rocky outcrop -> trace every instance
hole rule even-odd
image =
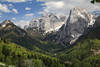
[[[55,40],[57,40],[55,41],[61,44],[69,46],[68,44],[73,44],[80,36],[84,35],[88,32],[89,28],[92,28],[95,22],[95,18],[93,14],[91,14],[84,9],[79,8],[75,8],[71,10],[68,18],[66,22],[59,30],[56,34]]]
[[[66,18],[66,16],[58,16],[51,13],[52,14],[48,14],[41,16],[43,17],[33,19],[29,24],[28,28],[27,29],[28,30],[30,30],[34,32],[47,33],[52,31],[56,31],[63,25]],[[26,29],[26,27],[24,28]]]

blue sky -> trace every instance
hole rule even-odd
[[[40,16],[40,14],[38,12],[43,11],[43,9],[45,6],[42,5],[40,4],[43,4],[44,2],[38,2],[36,0],[33,1],[27,1],[27,2],[8,2],[8,1],[4,1],[0,3],[2,5],[3,8],[3,5],[7,5],[5,6],[7,9],[5,9],[6,11],[3,11],[3,9],[1,9],[0,14],[1,14],[0,21],[7,19],[14,20],[15,22],[16,20],[31,20],[34,15],[34,17]],[[7,7],[6,7],[7,6]],[[8,11],[7,11],[8,10]]]
[[[64,15],[68,16],[69,14],[70,9],[72,9],[76,7],[84,8],[91,12],[95,11],[95,10],[99,11],[100,9],[100,5],[98,6],[90,3],[90,0],[1,0],[0,3],[0,22],[1,22],[6,19],[10,19],[11,20],[16,24],[22,26],[27,25],[32,19],[33,18],[39,17],[42,15],[40,14],[49,13],[54,13],[60,15]]]

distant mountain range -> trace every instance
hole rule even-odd
[[[29,24],[29,25],[24,27],[27,31],[31,31],[43,33],[48,33],[49,32],[56,31],[63,25],[66,20],[66,16],[59,16],[55,15],[52,13],[44,15],[39,18],[33,19]]]
[[[96,16],[91,13],[90,13],[84,9],[80,8],[75,8],[71,10],[69,16],[67,20],[66,17],[67,16],[58,16],[51,13],[52,14],[43,15],[42,17],[35,19],[32,20],[29,24],[29,25],[24,27],[25,30],[22,29],[13,24],[10,20],[6,20],[2,23],[0,24],[1,28],[0,27],[1,34],[0,32],[1,37],[6,38],[10,36],[11,35],[12,35],[12,37],[10,38],[13,38],[13,35],[12,34],[14,34],[14,36],[17,36],[13,39],[12,40],[16,43],[23,45],[24,45],[23,42],[25,41],[23,40],[24,38],[27,43],[24,44],[27,44],[28,42],[28,41],[32,41],[30,42],[29,42],[32,47],[33,43],[34,43],[34,44],[38,42],[39,43],[35,38],[37,38],[37,37],[41,39],[49,40],[57,43],[58,44],[65,45],[63,46],[68,46],[75,43],[81,36],[86,35],[93,27],[94,29],[94,24],[97,24],[95,23],[96,19],[95,20]],[[17,39],[18,39],[18,41],[14,40]],[[19,42],[22,40],[22,42],[21,43]],[[26,45],[27,47],[30,45]],[[22,39],[21,40],[20,40],[21,37]],[[8,34],[9,32],[9,36]],[[27,40],[28,38],[29,40]],[[32,42],[33,40],[34,42]]]
[[[50,51],[50,50],[52,47],[53,46],[59,50],[63,48],[63,46],[59,45],[57,47],[57,44],[52,42],[46,41],[42,41],[43,36],[41,34],[37,33],[34,33],[37,31],[34,32],[33,30],[34,34],[32,36],[30,32],[23,29],[22,29],[14,24],[14,23],[9,20],[6,20],[4,21],[0,24],[0,38],[6,42],[7,41],[9,41],[15,43],[24,47],[30,50],[37,50],[38,48],[38,51],[45,50],[46,51]],[[49,47],[48,48],[48,49],[45,48]],[[52,45],[49,45],[50,44]]]
[[[47,39],[51,39],[49,40],[54,41],[61,44],[65,46],[65,45],[68,46],[69,46],[77,41],[79,38],[80,37],[87,34],[88,33],[90,29],[92,29],[95,23],[95,20],[96,16],[91,13],[88,12],[84,9],[79,8],[75,8],[71,10],[68,18],[65,24],[63,24],[63,25],[54,35],[49,37],[47,36],[46,40]]]
[[[68,18],[67,20],[66,16],[59,16],[52,14],[45,15],[40,18],[34,19],[30,22],[28,26],[24,26],[26,27],[23,29],[17,26],[10,20],[6,20],[1,23],[0,26],[0,67],[3,65],[7,64],[9,67],[9,65],[13,65],[16,67],[56,67],[96,67],[100,67],[100,15],[96,16],[91,13],[90,13],[84,9],[80,8],[75,8],[70,11],[70,13]],[[1,63],[2,62],[6,63],[5,64]]]

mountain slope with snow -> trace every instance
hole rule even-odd
[[[51,13],[52,14],[48,14],[41,16],[43,17],[37,18],[32,20],[29,25],[27,29],[26,27],[25,29],[30,30],[30,29],[35,32],[46,33],[53,31],[56,31],[63,25],[66,18],[66,16],[58,16]]]
[[[70,44],[74,44],[72,43],[76,42],[77,39],[81,36],[86,34],[90,28],[92,28],[95,22],[95,16],[92,14],[88,12],[84,9],[79,8],[75,8],[71,10],[68,18],[66,22],[59,30],[56,34],[55,40],[59,43],[65,45],[69,46],[67,45]]]

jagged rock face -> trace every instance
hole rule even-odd
[[[42,17],[35,19],[32,20],[29,25],[27,29],[30,30],[30,29],[34,31],[35,32],[39,32],[37,31],[44,33],[50,32],[53,31],[57,31],[64,23],[66,17],[64,16],[57,16],[53,14],[45,14],[47,15],[43,15]]]
[[[56,37],[56,41],[59,43],[64,44],[62,45],[72,44],[82,35],[86,34],[89,28],[92,28],[94,23],[95,23],[95,21],[94,17],[95,19],[94,15],[93,15],[89,13],[84,9],[79,8],[75,8],[71,10],[67,21],[66,22],[59,30],[57,33]]]

